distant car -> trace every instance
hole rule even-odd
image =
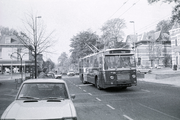
[[[72,71],[70,71],[66,74],[69,76],[74,76],[76,74]]]
[[[151,68],[137,68],[137,72],[144,73],[144,74],[149,73],[153,72],[152,71]]]
[[[58,79],[62,79],[62,75],[60,74],[55,74],[55,78]]]
[[[70,96],[68,88],[66,82],[62,80],[52,79],[30,79],[28,80],[23,82],[19,89],[19,90],[15,99],[7,108],[4,112],[1,117],[2,120],[7,119],[14,119],[12,120],[19,119],[23,120],[28,119],[49,119],[54,120],[52,119],[65,120],[77,120],[77,116],[76,111],[74,105],[72,101],[75,97],[75,95]]]
[[[49,72],[48,74],[47,72],[47,77],[50,78],[55,78],[55,73]]]

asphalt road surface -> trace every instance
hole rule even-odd
[[[171,85],[160,84],[148,82],[138,82],[138,85],[126,89],[126,90],[111,88],[112,89],[100,90],[96,89],[94,85],[88,84],[82,84],[77,75],[72,77],[62,77],[67,83],[71,94],[75,94],[76,98],[73,101],[77,111],[78,116],[78,120],[180,120],[180,87],[171,86]],[[15,95],[17,92],[14,82],[10,81],[1,81],[0,90],[0,116],[5,109],[14,99]]]

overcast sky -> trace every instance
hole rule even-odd
[[[56,50],[56,54],[44,54],[45,59],[49,58],[56,63],[58,58],[63,51],[70,55],[69,50],[71,49],[69,45],[70,45],[70,39],[74,36],[80,32],[85,30],[90,29],[100,35],[102,34],[100,30],[102,26],[106,21],[115,18],[125,19],[127,28],[124,31],[126,35],[134,33],[133,28],[133,24],[128,21],[135,21],[135,30],[137,34],[142,34],[140,33],[146,32],[150,30],[154,30],[157,23],[162,20],[166,20],[170,17],[173,5],[171,4],[163,3],[159,2],[155,4],[149,5],[147,0],[0,0],[0,26],[12,28],[18,31],[23,27],[22,20],[27,12],[32,12],[38,16],[42,16],[41,21],[43,21],[46,26],[47,31],[51,31],[55,30],[55,36],[58,41],[53,47],[54,50]]]

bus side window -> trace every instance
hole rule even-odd
[[[95,55],[94,62],[94,67],[98,67],[98,63],[97,58]]]
[[[99,67],[102,68],[103,66],[102,61],[102,57],[100,55],[99,60]]]

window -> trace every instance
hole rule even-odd
[[[41,99],[45,98],[58,97],[58,98],[60,97],[66,99],[68,99],[68,96],[66,88],[64,83],[27,83],[25,84],[24,84],[19,94],[18,99],[20,99],[28,97],[40,98]]]
[[[11,38],[10,37],[6,37],[5,39],[5,43],[11,43]]]
[[[2,48],[0,48],[0,60],[2,57]]]
[[[94,59],[94,67],[98,67],[98,63],[97,56],[95,56]]]
[[[177,46],[177,39],[175,39],[175,46]]]

